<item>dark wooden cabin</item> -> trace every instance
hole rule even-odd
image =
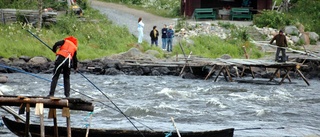
[[[253,14],[255,14],[264,9],[271,9],[272,7],[272,0],[181,0],[181,14],[187,17],[191,17],[194,11],[194,9],[199,8],[214,8],[217,12],[219,15],[219,10],[226,9],[244,7],[249,7]]]

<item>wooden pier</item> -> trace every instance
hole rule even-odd
[[[49,97],[31,96],[15,96],[1,95],[0,98],[0,106],[19,106],[19,114],[23,114],[26,113],[25,128],[24,133],[25,137],[29,137],[30,121],[30,109],[31,107],[35,107],[35,113],[40,116],[40,129],[41,133],[39,133],[41,137],[45,137],[44,121],[43,118],[44,118],[43,113],[44,113],[43,109],[46,108],[50,108],[49,112],[48,117],[49,118],[53,119],[54,127],[54,135],[55,137],[59,137],[58,132],[57,116],[56,109],[62,109],[62,117],[66,117],[67,127],[68,137],[71,137],[70,113],[70,110],[75,110],[88,111],[92,112],[94,109],[94,107],[92,103],[81,99],[79,98],[57,98],[53,97],[47,98]],[[19,116],[18,114],[15,115]]]
[[[246,70],[250,70],[250,75],[251,73],[253,80],[255,77],[255,72],[251,69],[256,67],[259,68],[271,68],[275,70],[272,76],[271,76],[267,82],[275,81],[274,80],[278,73],[284,72],[284,75],[280,76],[281,80],[278,84],[282,84],[286,78],[291,82],[291,77],[290,79],[289,73],[293,72],[298,74],[305,82],[307,85],[311,85],[299,69],[302,67],[308,67],[302,63],[295,62],[291,61],[283,62],[277,62],[273,60],[253,59],[223,59],[219,58],[215,59],[199,58],[194,57],[187,60],[183,58],[178,61],[160,61],[156,62],[152,61],[128,61],[122,62],[122,66],[147,67],[161,67],[176,68],[180,75],[185,71],[191,72],[196,75],[205,76],[205,80],[209,79],[212,74],[217,71],[216,76],[215,74],[214,82],[216,82],[219,76],[224,76],[225,80],[230,82],[234,81],[233,78],[234,76],[241,78]],[[241,73],[237,74],[231,74],[230,69],[238,69],[235,71],[241,70]],[[203,71],[203,68],[211,68],[210,71]]]

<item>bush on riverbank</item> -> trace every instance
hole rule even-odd
[[[258,14],[254,16],[253,20],[254,24],[258,26],[259,27],[270,27],[280,29],[287,25],[290,25],[303,24],[305,28],[305,31],[313,31],[319,34],[320,34],[320,19],[319,21],[320,14],[319,9],[320,11],[320,1],[318,0],[300,0],[298,1],[292,1],[291,3],[292,5],[288,12],[283,13],[279,13],[275,11],[263,11],[262,14]]]

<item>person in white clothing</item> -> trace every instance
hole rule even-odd
[[[138,43],[141,44],[143,39],[143,34],[144,36],[143,32],[144,24],[142,21],[142,20],[141,16],[138,20],[138,34],[139,32],[138,39]]]

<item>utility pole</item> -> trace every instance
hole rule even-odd
[[[38,6],[39,14],[38,19],[37,30],[40,30],[42,26],[42,20],[43,6],[43,0],[38,0]]]

